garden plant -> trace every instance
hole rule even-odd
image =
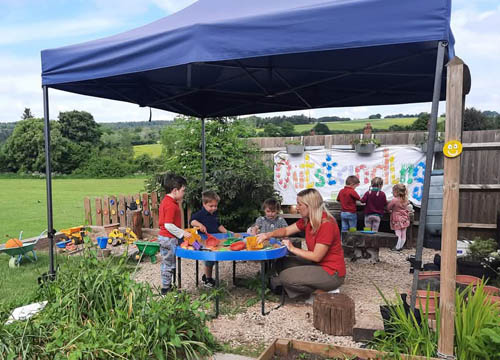
[[[48,301],[46,308],[28,320],[5,324],[11,308],[4,306],[0,309],[0,358],[15,359],[192,359],[209,354],[218,346],[206,325],[205,305],[209,299],[205,296],[193,301],[187,293],[173,292],[161,298],[148,284],[134,282],[129,273],[134,269],[127,265],[127,257],[100,259],[93,248],[87,248],[82,256],[71,258],[59,269],[56,280],[43,283],[37,294],[31,301]]]

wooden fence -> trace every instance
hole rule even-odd
[[[459,217],[460,227],[464,229],[474,229],[478,235],[491,236],[497,227],[497,221],[500,205],[500,130],[490,130],[486,131],[464,131],[462,140],[464,147],[461,164],[461,177],[459,211]],[[285,150],[285,141],[300,140],[307,147],[311,149],[322,147],[329,148],[341,145],[345,146],[351,144],[353,140],[359,139],[360,134],[336,134],[334,135],[321,135],[297,137],[267,138],[252,138],[251,141],[261,148],[263,155],[263,160],[271,166],[273,165],[273,154],[278,151]],[[382,145],[399,145],[403,144],[416,145],[424,143],[427,136],[427,132],[392,132],[390,133],[375,133],[374,137],[380,141]],[[443,162],[442,154],[436,154],[435,168],[442,168]]]
[[[92,200],[87,197],[84,200],[85,220],[87,224],[101,226],[119,223],[121,227],[127,226],[127,212],[133,203],[137,209],[142,210],[142,220],[143,228],[158,228],[159,205],[161,200],[156,192],[151,193],[146,193],[130,195],[108,196],[98,197]]]

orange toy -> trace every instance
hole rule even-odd
[[[257,237],[255,236],[250,236],[246,238],[246,246],[247,250],[259,250],[263,248],[263,244],[257,242]]]
[[[7,241],[5,245],[5,248],[12,248],[23,247],[23,243],[18,239],[16,238],[12,238]]]
[[[233,251],[239,251],[245,249],[246,244],[242,241],[238,241],[240,242],[236,242],[230,245],[230,249]]]
[[[215,236],[208,234],[207,233],[206,247],[209,248],[215,248],[219,245],[219,241]]]
[[[191,245],[196,241],[200,242],[201,241],[201,237],[198,233],[198,228],[194,227],[196,228],[188,228],[184,230],[192,234],[192,236],[188,239],[186,240],[190,243],[188,244]]]

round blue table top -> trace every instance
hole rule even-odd
[[[286,247],[284,246],[275,249],[248,251],[249,250],[235,251],[205,251],[184,249],[180,247],[176,247],[176,257],[198,260],[211,261],[249,261],[268,260],[280,258],[286,256],[288,252]]]
[[[288,252],[286,247],[284,246],[275,249],[250,251],[246,250],[236,251],[219,251],[197,250],[192,250],[181,248],[179,245],[176,249],[176,256],[182,258],[207,261],[251,261],[268,260],[280,258],[286,256]],[[229,234],[218,233],[214,233],[213,236],[221,240],[227,238]],[[244,238],[249,236],[251,234],[245,233],[241,233],[243,242]],[[203,240],[207,239],[205,234],[200,234]],[[271,243],[276,242],[274,238]]]

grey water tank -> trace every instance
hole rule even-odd
[[[426,219],[426,234],[433,236],[441,236],[442,226],[443,193],[443,180],[444,170],[433,170],[431,174],[431,179],[428,203],[428,207]]]

